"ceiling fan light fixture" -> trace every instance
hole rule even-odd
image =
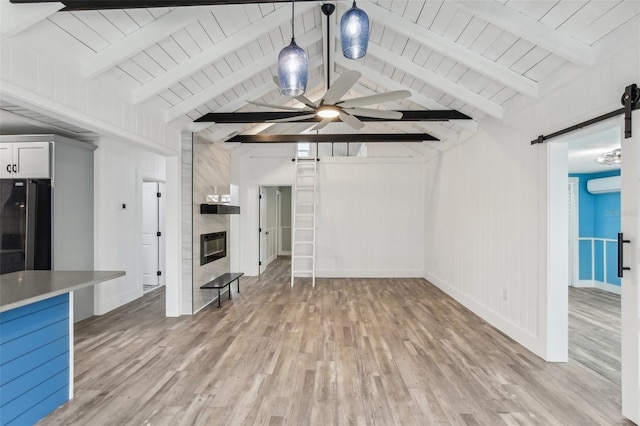
[[[323,105],[318,108],[316,112],[317,116],[318,116],[324,119],[325,118],[334,118],[339,116],[340,112],[340,108],[337,107],[333,105]]]
[[[308,75],[308,58],[306,52],[295,43],[294,28],[294,8],[295,0],[292,0],[292,37],[290,45],[282,49],[278,57],[278,78],[281,95],[295,97],[303,94],[306,90]]]
[[[603,153],[596,158],[596,162],[603,165],[621,165],[621,149],[615,149],[611,151]]]
[[[366,54],[368,45],[370,24],[368,16],[363,10],[358,8],[354,0],[352,7],[342,16],[340,26],[340,36],[343,55],[349,59],[358,59],[362,57]]]

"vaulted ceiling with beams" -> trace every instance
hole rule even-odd
[[[309,82],[306,96],[315,102],[326,91],[326,80],[334,81],[347,70],[359,71],[363,76],[344,98],[363,96],[403,89],[411,91],[411,98],[374,107],[382,109],[418,110],[455,109],[474,118],[470,121],[440,122],[367,122],[361,133],[429,133],[444,141],[459,141],[482,126],[484,119],[504,117],[521,103],[544,94],[581,70],[601,61],[624,40],[637,35],[640,22],[640,2],[636,0],[559,0],[437,1],[378,0],[357,2],[372,20],[368,53],[360,60],[346,60],[340,52],[338,21],[352,3],[339,1],[328,25],[317,1],[296,1],[295,31],[297,42],[309,55]],[[238,134],[288,134],[306,132],[315,123],[282,123],[236,124],[192,123],[208,112],[254,111],[260,109],[246,101],[295,106],[297,101],[281,96],[271,77],[277,74],[276,61],[279,52],[291,39],[291,4],[281,2],[180,7],[66,11],[57,2],[41,20],[16,35],[35,48],[57,52],[77,64],[86,79],[108,76],[116,80],[134,105],[142,104],[161,112],[167,121],[199,133],[210,141],[224,141]],[[319,132],[348,133],[355,131],[341,123],[334,123]],[[327,24],[331,38],[327,41]]]

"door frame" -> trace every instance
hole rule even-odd
[[[579,254],[579,210],[579,185],[580,181],[578,177],[568,177],[568,190],[573,202],[569,204],[569,261],[571,262],[568,264],[573,266],[572,271],[570,271],[568,287],[569,286],[577,287],[580,279],[579,276],[579,263],[580,259]]]
[[[267,201],[265,188],[267,186],[260,185],[258,189],[258,261],[258,270],[260,275],[264,273],[266,269],[266,259],[264,259],[266,253],[262,253],[267,250],[266,249],[263,239],[264,232],[266,232],[266,223],[262,223],[266,218],[266,203]]]
[[[160,229],[161,235],[158,246],[158,264],[161,271],[161,280],[159,280],[159,287],[166,284],[166,217],[165,213],[166,207],[166,198],[164,190],[166,191],[166,184],[165,180],[146,175],[145,173],[138,170],[136,173],[136,179],[137,183],[135,208],[136,216],[136,239],[138,248],[136,252],[136,269],[135,271],[139,297],[144,294],[144,289],[141,277],[142,253],[142,233],[143,211],[143,186],[144,182],[157,182],[162,189],[160,191],[162,195],[159,199],[158,210],[159,216],[158,224]]]

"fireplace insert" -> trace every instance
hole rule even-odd
[[[206,234],[200,235],[201,261],[201,265],[208,263],[226,256],[226,231]]]

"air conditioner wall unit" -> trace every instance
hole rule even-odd
[[[615,192],[619,192],[621,188],[621,180],[620,176],[612,176],[610,177],[591,179],[587,181],[587,191],[592,194],[599,194]]]

